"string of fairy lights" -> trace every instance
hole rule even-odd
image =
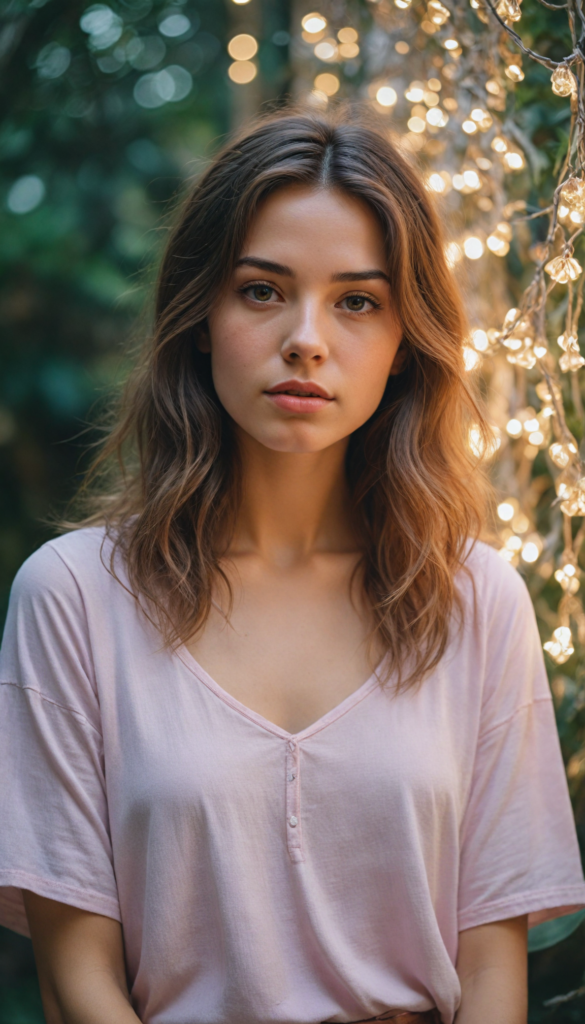
[[[298,23],[292,26],[290,44],[298,94],[317,107],[326,105],[338,95],[360,95],[388,118],[388,129],[403,149],[425,165],[427,187],[433,192],[452,231],[446,250],[447,259],[470,296],[471,331],[463,352],[467,371],[481,374],[493,428],[493,441],[484,449],[478,428],[471,427],[468,443],[479,458],[491,459],[499,494],[497,533],[502,556],[531,575],[533,596],[553,578],[561,589],[556,615],[540,605],[553,633],[543,646],[554,663],[561,665],[574,654],[576,644],[585,649],[585,615],[580,597],[579,555],[585,536],[585,472],[577,438],[568,426],[566,410],[578,436],[585,435],[585,421],[578,376],[585,362],[579,347],[578,329],[585,278],[577,253],[585,230],[585,139],[584,60],[578,40],[585,32],[584,0],[571,0],[553,7],[568,21],[572,50],[558,62],[534,51],[522,40],[522,0],[469,0],[469,7],[454,0],[365,0],[352,7],[338,0],[322,0],[322,10],[298,12]],[[528,169],[538,167],[538,153],[516,120],[508,114],[507,96],[525,78],[524,62],[535,61],[550,71],[552,93],[567,100],[569,123],[566,150],[549,203],[531,210],[526,203]],[[227,44],[233,63],[227,72],[234,83],[248,83],[257,74],[255,37],[241,34]],[[503,261],[512,247],[534,268],[530,282],[510,310]],[[557,497],[543,509],[542,499],[553,482]],[[533,221],[546,225],[535,242]],[[524,0],[551,8],[549,0]],[[534,461],[541,452],[540,470],[534,473]],[[571,520],[581,517],[581,524],[575,531]]]

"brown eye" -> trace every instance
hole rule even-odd
[[[368,301],[364,296],[356,295],[347,297],[346,301],[347,303],[347,308],[351,311],[356,312],[360,312],[364,310],[366,302]]]
[[[250,290],[255,301],[266,302],[271,298],[274,289],[267,285],[260,284],[253,286]]]

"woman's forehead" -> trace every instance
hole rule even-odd
[[[376,216],[365,202],[339,189],[317,189],[313,187],[296,185],[281,189],[269,196],[260,207],[251,224],[240,257],[260,257],[291,267],[291,261],[303,261],[318,264],[318,260],[327,260],[328,265],[332,263],[344,264],[339,270],[352,270],[356,267],[384,269],[386,263],[383,231]]]

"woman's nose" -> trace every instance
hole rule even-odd
[[[283,358],[289,363],[319,364],[327,358],[329,350],[326,338],[326,329],[325,318],[313,304],[307,304],[298,310],[298,315],[283,343],[281,351]]]

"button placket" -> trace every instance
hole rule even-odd
[[[286,787],[286,820],[285,824],[287,837],[287,846],[290,858],[294,863],[304,860],[302,848],[302,834],[300,804],[300,753],[298,744],[293,741],[288,741],[285,761],[286,775],[285,783]]]

